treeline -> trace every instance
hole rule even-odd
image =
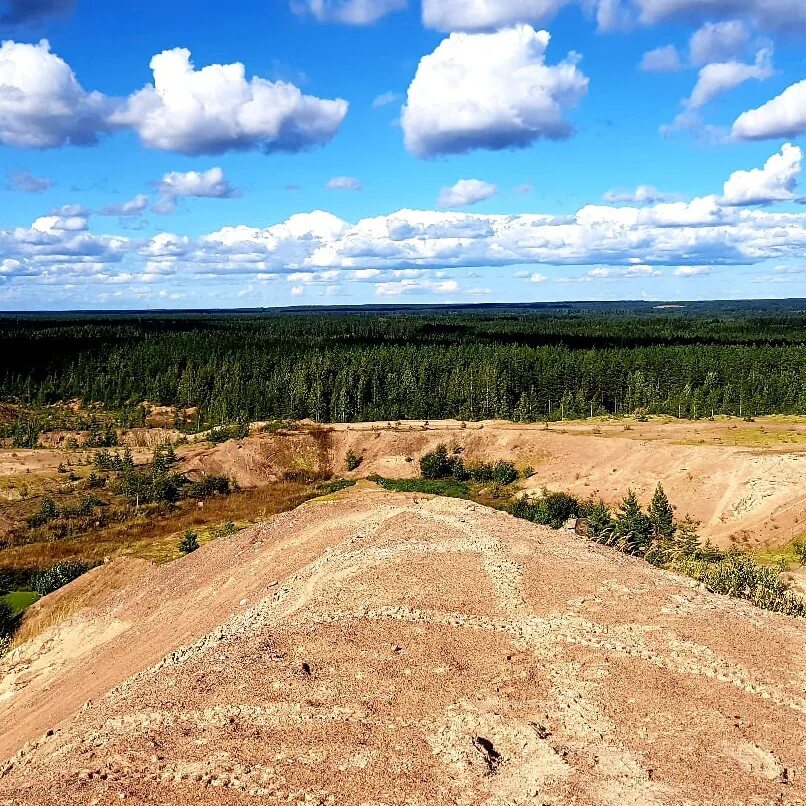
[[[758,311],[687,315],[679,312],[640,315],[593,309],[570,312],[495,309],[490,311],[294,315],[290,314],[132,317],[0,319],[0,398],[37,407],[76,398],[130,414],[139,402],[198,408],[194,427],[277,418],[343,421],[454,418],[469,420],[496,418],[532,421],[642,412],[694,418],[719,414],[744,416],[806,412],[806,314],[785,310],[772,316]]]

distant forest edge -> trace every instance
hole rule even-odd
[[[142,402],[199,409],[196,427],[258,419],[310,419],[335,422],[442,418],[538,421],[641,412],[693,418],[720,415],[806,414],[806,300],[768,302],[556,304],[443,308],[394,307],[351,309],[130,314],[22,314],[0,316],[0,395],[5,401],[40,406],[78,398],[114,410],[129,410]]]

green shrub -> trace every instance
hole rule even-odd
[[[356,454],[351,449],[346,452],[345,460],[346,466],[348,471],[354,471],[361,465],[363,457]]]
[[[519,478],[514,463],[500,460],[493,465],[492,472],[492,480],[497,483],[505,486],[513,483]]]
[[[195,551],[199,548],[199,544],[197,534],[191,530],[187,530],[179,544],[179,549],[182,554],[186,555]]]
[[[216,494],[226,495],[230,492],[231,486],[228,477],[224,476],[211,474],[206,476],[200,481],[190,483],[186,488],[184,492],[184,498],[203,499]]]
[[[421,457],[420,462],[420,466],[421,474],[423,478],[432,480],[445,478],[452,475],[454,466],[458,460],[454,457],[448,455],[447,445],[443,444],[439,444],[434,451],[428,452]]]
[[[796,541],[793,547],[795,555],[801,565],[806,565],[806,543],[800,541]]]
[[[710,562],[706,560],[688,559],[680,563],[677,569],[701,582],[712,592],[747,600],[759,607],[793,616],[806,617],[806,600],[792,593],[780,574],[780,568],[760,565],[751,557],[734,548],[728,551],[722,559],[715,562]]]
[[[569,494],[558,492],[551,493],[544,489],[541,498],[533,498],[526,496],[519,498],[510,508],[510,512],[516,517],[523,518],[542,525],[546,525],[559,530],[568,519],[577,516],[580,511],[580,504],[578,500]]]
[[[31,579],[31,588],[42,596],[46,595],[62,587],[90,570],[91,566],[81,562],[57,564],[46,570],[33,575]]]

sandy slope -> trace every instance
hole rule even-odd
[[[24,646],[0,667],[7,696],[0,702],[0,755],[9,755],[38,735],[1,770],[0,804],[189,803],[439,804],[804,804],[806,796],[806,624],[703,592],[689,582],[565,533],[553,532],[467,502],[368,491],[309,504],[148,574],[136,590],[108,593],[57,630],[88,647],[82,654],[54,653],[44,644]]]
[[[461,446],[466,461],[503,459],[515,460],[520,467],[532,466],[537,473],[523,487],[533,493],[544,487],[572,492],[584,498],[594,494],[615,505],[630,487],[647,503],[658,481],[662,482],[680,517],[688,513],[702,523],[701,534],[722,546],[735,542],[748,546],[785,544],[806,533],[806,424],[771,418],[759,424],[724,419],[713,422],[632,422],[627,431],[623,422],[553,424],[551,428],[499,422],[466,425],[451,421],[423,423],[339,425],[329,427],[327,451],[303,432],[292,436],[264,434],[211,447],[193,447],[185,469],[233,475],[243,485],[261,485],[281,477],[288,470],[323,470],[323,459],[334,473],[361,477],[373,473],[398,478],[413,477],[419,473],[417,458],[440,442]],[[364,458],[359,470],[348,475],[343,461],[348,448]],[[750,447],[742,446],[743,441],[761,443]]]

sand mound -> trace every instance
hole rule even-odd
[[[806,801],[806,624],[706,593],[687,581],[564,533],[556,533],[463,501],[363,492],[335,500],[315,501],[154,572],[141,586],[64,625],[75,633],[95,624],[93,651],[64,666],[45,686],[39,677],[0,700],[1,749],[7,756],[38,734],[0,771],[0,804],[161,803],[470,804],[794,804]]]

